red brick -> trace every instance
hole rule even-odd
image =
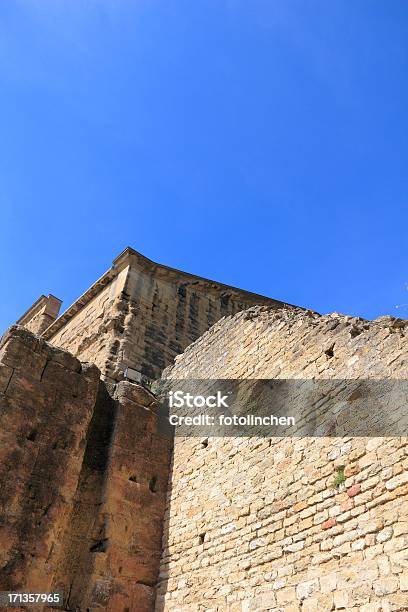
[[[347,494],[350,498],[355,496],[359,494],[361,490],[361,485],[359,484],[355,484],[347,490]]]
[[[322,528],[323,530],[327,530],[331,528],[336,525],[336,520],[333,518],[331,518],[322,523]]]

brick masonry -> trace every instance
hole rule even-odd
[[[266,439],[234,438],[176,438],[169,487],[156,611],[226,611],[316,612],[347,610],[365,612],[408,609],[408,438],[272,438]],[[322,317],[314,313],[294,310],[276,312],[266,307],[255,307],[219,322],[177,358],[175,365],[164,372],[163,377],[171,378],[408,378],[407,322],[387,317],[371,322],[335,314]],[[336,475],[344,468],[344,483],[334,487]]]

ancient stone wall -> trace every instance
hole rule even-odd
[[[157,379],[165,367],[172,363],[174,358],[223,316],[238,312],[254,304],[266,303],[277,309],[290,307],[281,302],[253,294],[155,264],[131,249],[127,249],[114,263],[114,267],[102,277],[43,334],[52,344],[65,348],[82,360],[92,361],[99,367],[105,379],[111,382],[121,380],[128,368],[150,379]]]
[[[156,609],[168,611],[224,611],[321,612],[333,610],[358,610],[362,612],[408,609],[408,438],[350,438],[176,438],[169,487],[160,577]],[[322,317],[316,314],[293,311],[274,312],[266,308],[253,308],[221,321],[176,359],[175,365],[163,373],[169,378],[408,378],[407,322],[386,317],[373,322],[337,315]],[[344,481],[336,486],[336,477],[340,472]]]
[[[48,591],[60,560],[58,553],[59,542],[69,522],[85,448],[85,434],[92,416],[99,382],[99,372],[94,365],[81,365],[77,359],[63,351],[53,348],[23,329],[12,328],[2,341],[0,352],[0,437],[1,441],[0,482],[0,590],[29,590]]]
[[[76,498],[76,504],[62,547],[65,551],[54,583],[55,587],[69,593],[69,609],[103,609],[117,611],[151,612],[154,607],[155,586],[157,581],[161,549],[161,541],[170,459],[170,440],[161,436],[157,429],[157,404],[151,394],[140,386],[121,381],[116,387],[112,397],[100,398],[99,409],[91,426],[88,444]],[[105,443],[108,436],[111,443]]]
[[[45,331],[44,304],[37,303],[22,318],[22,325],[43,333],[41,339],[20,328],[12,328],[0,345],[0,431],[1,447],[0,484],[0,588],[5,589],[63,590],[69,609],[151,612],[157,591],[156,610],[184,612],[247,611],[298,612],[349,610],[362,612],[408,610],[408,442],[406,438],[176,438],[169,479],[170,443],[158,430],[156,398],[139,385],[121,381],[127,368],[156,379],[175,356],[175,364],[163,374],[170,378],[408,379],[407,322],[386,317],[373,322],[334,314],[324,317],[158,265],[128,249],[114,262],[114,266]],[[96,369],[77,360],[96,362],[103,378]],[[242,310],[258,301],[265,305]]]
[[[120,351],[122,363],[138,370],[151,379],[159,378],[164,368],[173,362],[174,358],[199,337],[223,316],[235,313],[247,308],[248,304],[265,301],[275,305],[274,301],[241,292],[232,288],[223,287],[202,279],[183,277],[172,271],[161,270],[154,272],[131,268],[126,282],[124,299],[127,299],[127,312],[124,323],[125,328],[120,345]],[[275,307],[282,307],[283,303],[277,302]]]
[[[40,335],[57,319],[62,302],[59,299],[52,295],[42,295],[24,314],[16,323],[35,334]]]
[[[121,294],[126,280],[126,269],[121,272],[100,285],[92,296],[81,303],[81,298],[72,315],[65,315],[44,333],[44,337],[53,345],[61,347],[75,355],[82,361],[88,361],[96,364],[104,377],[114,382],[113,373],[117,365],[119,340],[123,332],[124,310],[121,298]]]
[[[97,366],[81,363],[69,353],[51,345],[21,328],[14,327],[4,336],[0,349],[0,590],[24,590],[32,592],[60,591],[64,593],[67,609],[151,612],[154,606],[154,588],[158,577],[162,530],[170,456],[170,441],[161,435],[157,426],[157,403],[153,395],[141,386],[126,382],[111,385],[102,382]]]

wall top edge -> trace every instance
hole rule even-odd
[[[292,305],[278,300],[254,293],[209,279],[192,274],[154,262],[131,247],[127,247],[112,261],[112,267],[106,272],[86,291],[54,322],[48,327],[42,335],[46,339],[50,339],[74,316],[109,283],[123,270],[127,267],[136,267],[156,276],[159,278],[170,280],[184,278],[188,281],[194,281],[222,291],[232,291],[242,295],[246,300],[255,304],[264,303],[284,307],[292,307]]]
[[[16,322],[17,325],[25,326],[35,315],[43,310],[48,311],[49,310],[51,315],[54,311],[57,314],[62,303],[60,299],[51,294],[47,295],[42,294]]]
[[[127,265],[137,265],[155,273],[158,277],[165,278],[184,278],[187,280],[197,281],[202,283],[208,285],[228,291],[234,291],[257,303],[261,302],[290,307],[300,307],[282,301],[236,287],[232,285],[228,285],[215,280],[190,273],[155,262],[151,260],[129,246],[113,261],[113,266],[122,266],[126,260]]]

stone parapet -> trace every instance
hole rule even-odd
[[[40,335],[57,319],[62,302],[61,300],[50,294],[49,296],[41,295],[40,297],[19,319],[16,324],[21,326],[38,335]]]

